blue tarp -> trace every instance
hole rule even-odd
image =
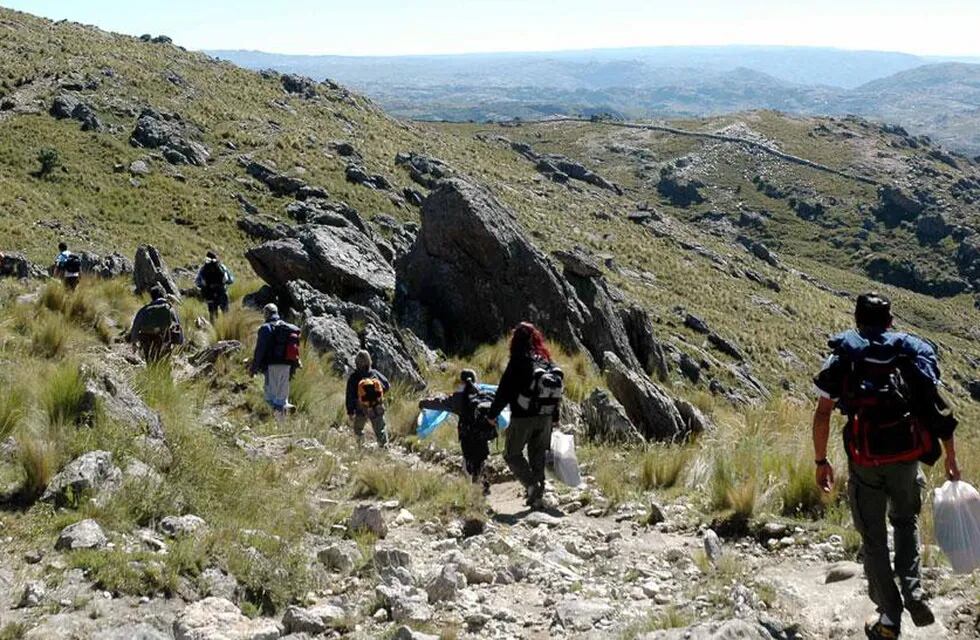
[[[417,435],[421,438],[425,438],[429,436],[444,422],[451,416],[450,412],[437,410],[426,409],[421,411],[417,420]],[[510,409],[505,409],[497,418],[498,431],[502,431],[509,426],[510,418]],[[478,386],[480,390],[495,393],[497,389],[497,385],[481,383]]]

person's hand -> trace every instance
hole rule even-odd
[[[945,457],[945,469],[947,477],[950,481],[956,482],[961,479],[961,475],[955,455],[951,456],[947,454]]]
[[[830,493],[834,487],[835,479],[834,471],[832,466],[829,462],[816,466],[816,483],[824,493]]]
[[[352,422],[353,422],[355,418],[355,414],[351,413],[349,414],[348,415],[348,420]]]

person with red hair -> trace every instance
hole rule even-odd
[[[507,405],[511,407],[511,423],[506,432],[504,459],[518,480],[524,485],[527,495],[527,504],[533,509],[540,509],[543,505],[546,455],[550,445],[552,428],[558,424],[560,411],[561,372],[551,364],[552,357],[541,331],[530,322],[522,322],[514,329],[510,344],[510,358],[499,384],[494,400],[487,415],[492,423]],[[553,375],[552,371],[558,374],[558,392],[551,397],[545,398],[538,392],[542,378]]]

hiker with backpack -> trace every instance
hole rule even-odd
[[[300,328],[282,320],[276,305],[271,303],[266,305],[263,310],[265,322],[258,330],[254,354],[250,366],[250,372],[253,376],[260,373],[264,375],[264,394],[266,402],[271,406],[277,418],[283,418],[292,406],[288,401],[291,377],[302,364],[300,360]]]
[[[234,278],[227,266],[222,263],[214,251],[207,251],[205,261],[199,270],[195,279],[195,284],[208,306],[210,321],[214,322],[218,312],[227,313],[229,306],[227,287],[234,283]]]
[[[169,355],[175,346],[183,345],[183,335],[178,314],[169,301],[163,288],[155,284],[149,291],[152,300],[138,311],[133,320],[128,340],[134,347],[139,349],[147,363],[151,363]]]
[[[878,618],[865,624],[865,632],[870,640],[888,640],[899,637],[903,607],[917,627],[934,623],[934,616],[926,602],[921,582],[918,525],[924,477],[919,470],[919,460],[932,464],[939,458],[939,441],[945,450],[945,474],[953,481],[960,479],[953,433],[957,423],[938,390],[940,374],[936,352],[930,344],[916,336],[892,330],[891,301],[875,292],[858,296],[855,313],[856,328],[842,333],[828,342],[832,352],[814,381],[821,395],[812,421],[817,483],[824,492],[831,492],[835,482],[834,470],[827,457],[831,417],[835,407],[845,415],[844,444],[848,459],[848,497],[853,520],[863,542],[865,573],[870,597],[877,606]],[[889,556],[886,514],[894,529],[894,569]]]
[[[367,421],[371,422],[379,447],[384,448],[388,443],[385,415],[384,396],[390,389],[390,384],[385,376],[373,368],[372,358],[367,351],[361,350],[355,355],[355,369],[348,378],[346,389],[346,407],[359,447],[363,442],[363,431]]]
[[[59,252],[55,259],[54,264],[53,275],[62,279],[65,286],[70,290],[74,290],[79,283],[82,269],[82,264],[80,256],[74,253],[70,252],[66,243],[62,241],[58,246]]]
[[[483,475],[484,465],[490,453],[489,442],[497,437],[497,426],[486,421],[485,417],[488,413],[494,397],[494,392],[482,390],[478,385],[476,373],[469,369],[464,369],[460,375],[460,386],[454,393],[431,396],[420,401],[419,408],[423,410],[429,409],[449,412],[458,415],[458,435],[466,471],[474,484],[482,481],[484,496],[490,493],[490,481]]]
[[[513,473],[525,488],[527,496],[526,502],[534,511],[543,508],[546,456],[550,446],[552,429],[558,425],[560,414],[560,404],[564,386],[564,374],[553,362],[542,333],[532,323],[522,322],[514,330],[510,344],[510,359],[502,376],[493,402],[486,416],[487,423],[493,423],[507,405],[511,407],[511,422],[506,434],[504,458]]]

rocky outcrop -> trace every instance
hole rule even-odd
[[[586,434],[592,441],[637,444],[644,442],[644,438],[630,420],[625,409],[608,391],[596,388],[582,404],[582,418],[586,428]]]
[[[737,242],[742,245],[754,256],[775,268],[783,268],[777,255],[761,242],[752,239],[746,236],[740,235],[737,238]]]
[[[133,275],[136,294],[146,293],[153,285],[160,285],[168,294],[180,298],[180,290],[165,264],[157,249],[151,245],[143,245],[137,248],[134,264]]]
[[[409,356],[407,347],[400,338],[396,329],[386,329],[369,323],[361,335],[362,347],[371,354],[374,365],[379,371],[384,371],[393,381],[402,382],[417,391],[424,389],[427,384],[419,373],[416,364]]]
[[[52,116],[59,119],[73,119],[81,123],[82,131],[99,131],[103,129],[103,125],[94,109],[89,105],[81,101],[74,95],[66,93],[60,95],[55,98],[49,111]]]
[[[295,237],[268,242],[246,252],[246,257],[257,274],[274,288],[283,291],[290,281],[303,280],[322,292],[342,296],[367,293],[385,296],[394,289],[395,277],[393,269],[380,253],[371,239],[353,225],[345,222],[345,226],[304,226],[297,228]]]
[[[607,385],[614,396],[623,406],[629,419],[640,431],[644,437],[651,440],[671,442],[679,441],[706,428],[707,421],[695,408],[685,403],[679,403],[669,395],[666,391],[642,374],[628,367],[614,353],[606,353],[603,362],[604,373]]]
[[[117,490],[122,482],[122,471],[113,463],[112,454],[105,451],[91,451],[73,460],[52,478],[41,498],[42,501],[52,503],[56,506],[66,506],[87,496],[99,497]]]
[[[942,214],[938,213],[932,213],[919,216],[915,223],[917,239],[924,244],[932,244],[941,240],[950,234],[952,228]]]
[[[896,226],[905,221],[912,221],[924,211],[925,205],[916,195],[896,186],[885,185],[878,188],[878,202],[873,212],[876,218],[889,226]]]
[[[662,381],[667,379],[669,375],[669,362],[666,350],[662,342],[657,339],[649,313],[638,306],[633,305],[621,309],[619,314],[629,343],[642,369],[645,373]]]
[[[185,164],[205,166],[210,158],[210,152],[206,146],[192,138],[200,137],[200,132],[192,125],[185,122],[177,115],[158,112],[152,109],[144,109],[140,115],[135,128],[130,137],[130,143],[134,146],[153,149],[160,149],[166,160],[172,164]]]
[[[316,82],[307,77],[294,74],[283,74],[280,79],[283,89],[290,94],[298,95],[304,98],[310,99],[316,97]]]
[[[576,296],[547,258],[528,241],[512,215],[485,188],[459,178],[443,181],[427,199],[423,208],[421,229],[412,250],[396,264],[398,279],[396,307],[403,323],[431,343],[441,347],[459,349],[494,341],[519,322],[529,320],[542,326],[552,338],[569,347],[580,347],[575,328],[583,323],[579,310],[568,303]]]
[[[134,267],[133,263],[127,258],[117,253],[113,253],[103,256],[88,252],[81,252],[80,256],[82,263],[82,269],[83,273],[88,273],[101,278],[109,279],[133,273]]]
[[[345,173],[345,177],[348,182],[377,190],[388,190],[392,188],[391,184],[385,176],[378,174],[369,174],[367,170],[360,164],[356,163],[351,163],[346,168]]]
[[[564,156],[555,154],[549,154],[537,157],[536,169],[540,172],[556,182],[564,183],[571,179],[577,180],[621,195],[622,191],[619,186],[607,180],[598,174],[581,164]]]
[[[348,375],[353,369],[354,357],[361,347],[359,338],[343,317],[331,316],[312,316],[305,321],[302,328],[310,346],[322,354],[327,353],[332,354],[332,363],[334,371],[341,375]]]
[[[220,597],[209,597],[189,605],[182,611],[173,624],[173,633],[175,640],[277,640],[281,635],[278,623],[272,620],[260,618],[254,620],[245,616],[237,606],[230,601]]]
[[[41,278],[45,276],[45,270],[31,262],[21,253],[0,252],[0,277],[10,277],[23,279],[30,278]]]
[[[298,194],[307,185],[304,180],[278,172],[274,165],[260,163],[243,156],[239,161],[244,167],[247,174],[265,184],[274,195],[285,196]]]
[[[90,371],[86,377],[85,392],[82,401],[82,411],[94,415],[98,409],[118,424],[126,426],[135,434],[143,434],[161,441],[164,437],[163,424],[159,414],[144,403],[127,382],[116,373],[110,365]]]
[[[289,226],[282,223],[270,216],[262,215],[246,215],[240,217],[237,222],[237,227],[251,237],[263,241],[280,240],[291,236],[294,232]]]
[[[881,255],[872,255],[867,258],[864,265],[865,270],[870,277],[884,283],[937,297],[948,297],[957,295],[969,289],[970,285],[961,278],[934,272],[927,265],[925,269],[917,263],[910,260]]]
[[[705,198],[700,191],[705,185],[698,180],[678,176],[669,169],[665,169],[661,174],[657,187],[658,193],[676,206],[684,207],[704,202]]]
[[[456,173],[442,160],[421,154],[411,153],[398,153],[395,158],[396,165],[407,168],[410,178],[416,183],[429,189],[434,189],[439,180],[450,178]]]

